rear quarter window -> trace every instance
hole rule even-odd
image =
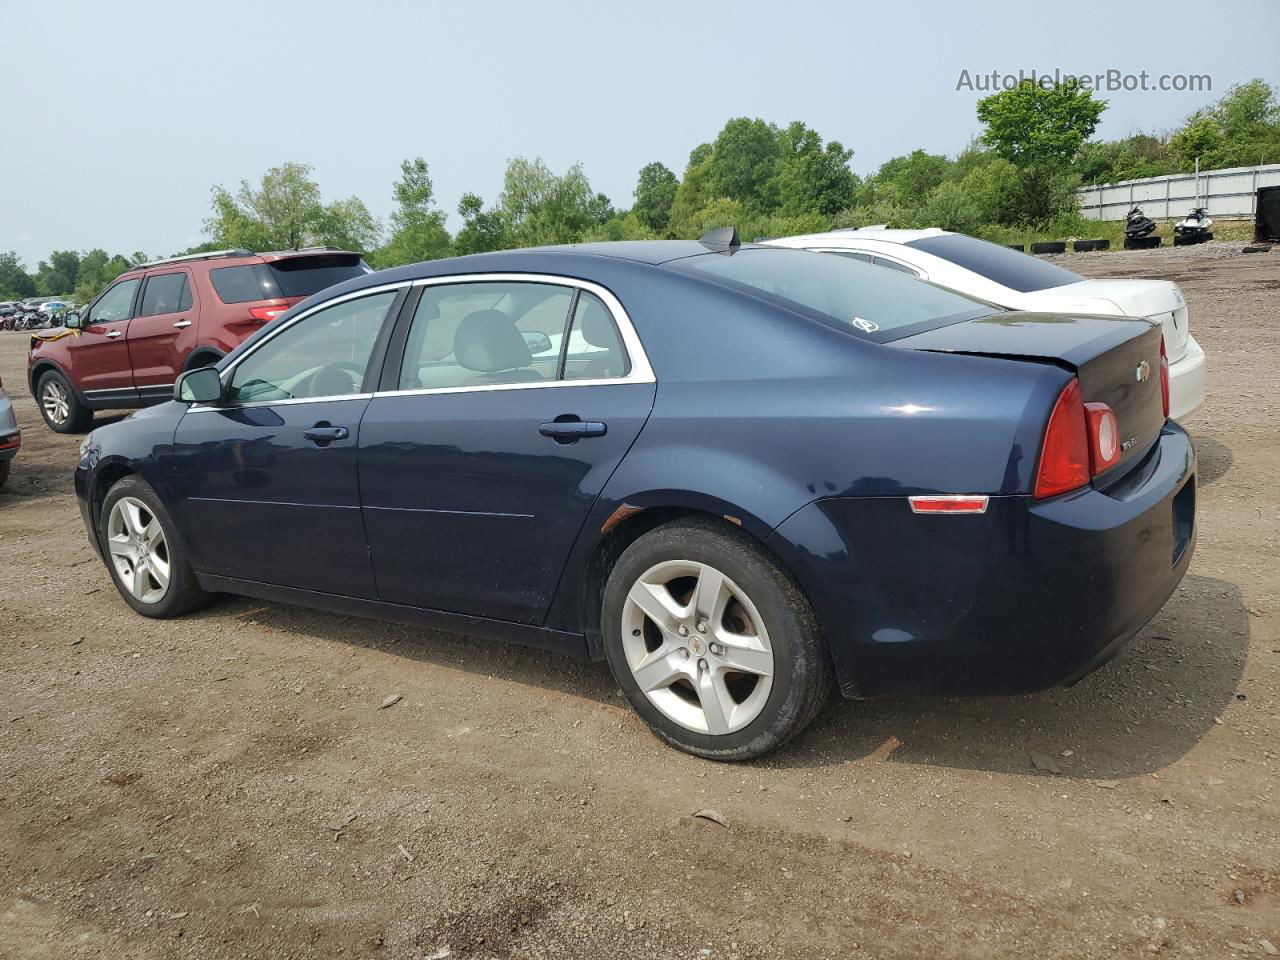
[[[280,298],[297,298],[306,297],[336,284],[373,272],[358,255],[341,257],[294,257],[272,262],[216,268],[210,271],[210,279],[220,300],[228,304]]]
[[[969,270],[1010,289],[1021,292],[1032,292],[1082,281],[1083,277],[1062,267],[996,244],[960,234],[945,234],[912,241],[905,245],[918,249]]]

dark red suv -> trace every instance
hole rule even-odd
[[[328,286],[371,272],[359,253],[330,248],[309,248],[304,250],[255,254],[246,250],[231,250],[159,260],[140,265],[121,275],[82,312],[67,314],[66,327],[32,334],[27,379],[47,424],[58,433],[82,432],[89,427],[95,410],[140,407],[170,399],[174,382],[183,371],[215,363],[255,330],[296,303]]]

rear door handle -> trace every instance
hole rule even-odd
[[[574,420],[560,420],[542,423],[539,428],[542,435],[555,439],[559,442],[573,442],[584,437],[597,437],[607,435],[607,425],[603,422]]]
[[[335,440],[344,440],[348,438],[349,432],[347,428],[340,426],[333,426],[323,422],[305,430],[303,434],[305,438],[323,446]]]
[[[186,319],[182,319],[173,323],[173,327],[178,328],[185,328],[191,325],[192,321]]]

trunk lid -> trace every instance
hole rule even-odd
[[[1103,477],[1122,471],[1125,465],[1146,452],[1165,424],[1160,379],[1160,357],[1161,325],[1147,320],[1124,317],[1077,316],[1007,312],[943,327],[891,342],[893,347],[1052,363],[1071,370],[1079,378],[1083,401],[1108,403],[1116,416],[1122,453],[1119,461]]]
[[[1160,322],[1163,328],[1169,361],[1175,362],[1184,356],[1189,334],[1189,318],[1186,303],[1176,283],[1163,280],[1131,279],[1088,279],[1075,283],[1024,294],[1018,304],[1028,310],[1062,312],[1079,310],[1092,313],[1107,312],[1101,305],[1090,307],[1090,301],[1105,300],[1124,316],[1148,318]]]

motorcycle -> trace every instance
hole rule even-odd
[[[1174,225],[1175,245],[1181,245],[1205,242],[1213,238],[1212,229],[1213,222],[1205,207],[1196,207],[1188,216]]]

